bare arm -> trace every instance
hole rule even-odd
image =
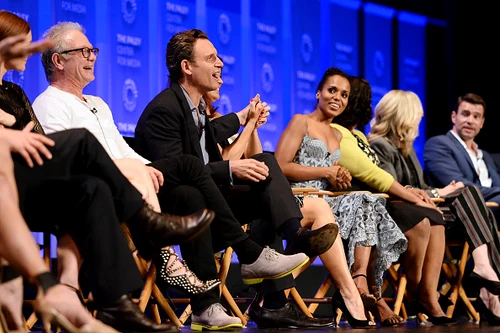
[[[247,149],[244,154],[244,158],[249,158],[254,155],[257,154],[262,153],[263,151],[262,145],[258,134],[257,127],[252,133]]]
[[[269,108],[265,102],[260,103],[260,96],[258,95],[250,102],[250,109],[245,127],[241,133],[233,143],[222,150],[222,156],[224,160],[235,160],[243,157],[247,158],[262,152],[262,146],[257,131],[258,123],[262,117],[262,115],[268,113]]]
[[[315,167],[303,166],[296,163],[292,162],[295,155],[299,149],[306,130],[306,118],[302,115],[298,114],[294,115],[283,132],[280,138],[275,152],[275,156],[283,172],[288,179],[294,181],[299,181],[316,179],[321,178],[327,178],[332,168],[324,167]]]

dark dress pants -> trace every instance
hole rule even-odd
[[[214,260],[213,254],[235,243],[242,241],[248,237],[228,206],[219,189],[205,169],[203,163],[196,157],[189,155],[183,155],[178,157],[159,160],[149,164],[162,172],[164,176],[164,185],[160,188],[159,199],[162,211],[178,215],[187,215],[208,207],[215,212],[215,218],[211,225],[194,240],[180,244],[182,256],[191,270],[203,281],[217,278],[217,272]],[[198,295],[191,296],[191,306],[193,311],[198,311],[214,303],[220,302],[219,291],[216,287],[214,290]]]
[[[139,292],[143,286],[143,280],[138,270],[114,209],[113,198],[109,187],[103,180],[93,176],[79,175],[60,179],[48,179],[45,184],[28,188],[24,199],[26,210],[25,218],[31,230],[38,231],[48,231],[58,236],[68,233],[77,245],[84,260],[85,273],[88,277],[89,288],[92,292],[95,301],[98,306],[114,301],[123,295]]]
[[[111,300],[142,287],[143,283],[120,228],[120,222],[127,220],[143,205],[142,196],[120,172],[98,141],[90,132],[84,129],[76,129],[59,132],[48,136],[56,142],[55,146],[50,148],[53,158],[45,161],[43,166],[28,167],[19,154],[13,156],[21,209],[32,230],[53,232],[57,234],[67,232],[73,235],[85,259],[95,263],[94,267],[93,284],[98,298]]]
[[[269,170],[269,176],[266,181],[257,183],[235,180],[235,185],[232,190],[226,197],[229,205],[240,223],[250,223],[251,237],[258,244],[262,246],[268,245],[279,253],[283,253],[283,240],[278,231],[282,224],[288,220],[294,218],[301,220],[303,216],[292,193],[289,181],[285,177],[274,156],[268,153],[263,153],[252,156],[252,158],[265,163]],[[295,281],[291,275],[289,275],[283,278],[274,280],[264,280],[262,285],[264,293],[279,291],[287,289],[295,286]]]
[[[43,166],[28,167],[20,156],[13,156],[15,163],[15,175],[21,198],[27,186],[34,186],[51,178],[63,179],[75,175],[91,175],[99,178],[107,183],[111,191],[117,216],[120,221],[126,221],[140,209],[144,202],[141,195],[119,170],[96,138],[87,129],[72,129],[54,133],[47,136],[55,141],[55,146],[49,148],[53,156],[52,160],[45,160]],[[22,201],[20,201],[21,211],[25,209]]]

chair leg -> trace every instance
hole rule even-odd
[[[191,306],[192,305],[188,304],[181,315],[180,317],[179,315],[179,320],[181,324],[184,324],[191,315],[192,313]]]
[[[333,282],[333,281],[330,274],[328,274],[325,278],[315,294],[314,298],[323,298],[326,294],[330,288]],[[309,312],[312,314],[314,313],[319,305],[319,303],[311,303],[308,308]]]
[[[178,327],[183,327],[183,322],[179,319],[170,305],[156,284],[155,285],[154,283],[152,292],[153,296],[156,301],[161,307],[165,312],[167,316],[171,321],[174,324]]]
[[[157,324],[161,324],[161,318],[159,312],[158,305],[156,304],[151,304],[150,307],[151,311],[153,314],[153,316]]]
[[[307,306],[298,292],[295,287],[291,288],[290,289],[290,293],[292,298],[298,306],[303,313],[307,316],[311,318],[313,318],[313,316],[309,310]]]

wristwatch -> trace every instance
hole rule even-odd
[[[440,198],[440,196],[438,190],[435,188],[431,189],[430,191],[434,198]]]

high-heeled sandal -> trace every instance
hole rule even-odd
[[[360,295],[364,306],[367,307],[373,307],[375,304],[376,306],[377,299],[374,295],[367,292],[366,292],[361,293],[360,291]],[[367,279],[367,276],[364,274],[358,274],[354,276],[352,276],[352,278],[353,280],[359,277],[365,277],[363,278]]]
[[[458,322],[454,319],[446,316],[435,316],[431,315],[427,309],[425,307],[419,300],[415,300],[416,308],[419,313],[423,313],[428,317],[428,321],[429,321],[434,325],[441,325],[443,326],[456,324]],[[417,321],[421,321],[418,315],[417,314],[416,318]]]
[[[156,259],[156,266],[159,273],[158,276],[169,285],[182,290],[190,294],[200,294],[208,291],[220,285],[221,281],[217,279],[211,280],[204,282],[199,279],[187,266],[183,260],[171,249],[166,250],[161,250]],[[186,271],[184,274],[174,276],[172,275],[182,269]],[[178,262],[182,265],[179,267],[175,267]],[[169,262],[173,256],[173,259],[170,264]]]
[[[332,297],[332,304],[334,312],[338,309],[340,309],[349,324],[353,328],[377,328],[377,324],[367,319],[366,320],[362,320],[354,318],[349,311],[341,294],[338,288]]]
[[[29,331],[24,328],[18,328],[14,330],[8,328],[11,327],[14,325],[9,325],[9,324],[2,310],[0,308],[0,333],[28,333]]]
[[[500,326],[500,317],[491,312],[486,306],[483,301],[478,295],[475,301],[476,308],[480,315],[480,319],[479,324],[481,327],[484,319],[488,322],[489,327],[490,326]]]
[[[35,281],[38,287],[38,292],[35,300],[33,304],[33,308],[38,317],[42,321],[44,332],[47,333],[51,333],[51,327],[53,324],[56,328],[60,328],[69,333],[91,333],[95,332],[110,333],[119,333],[118,331],[96,319],[78,328],[74,325],[62,314],[42,297],[45,295],[45,291],[52,287],[59,285],[51,273],[47,272],[35,277]]]
[[[496,295],[500,295],[500,282],[486,279],[473,271],[472,271],[468,277],[467,280],[467,284],[468,284],[474,287],[478,290],[482,288],[486,288],[490,293]]]
[[[404,318],[394,313],[389,317],[381,321],[381,317],[380,312],[378,308],[376,303],[373,307],[374,311],[373,313],[375,317],[380,323],[382,326],[387,327],[396,327],[400,325],[405,323],[405,322]],[[377,301],[377,303],[382,299],[382,295],[378,293],[377,293],[372,294],[376,297]]]
[[[11,316],[9,311],[9,313],[11,320],[9,323],[9,316],[6,316],[4,312],[8,309],[4,305],[3,307],[1,301],[0,303],[0,333],[28,333],[28,330],[24,327],[14,329],[9,329],[9,327],[13,327],[18,325],[12,323],[12,314]],[[4,282],[3,279],[4,271],[6,270],[5,266],[0,266],[0,284]],[[13,275],[9,277],[13,278],[15,276]]]
[[[87,303],[85,299],[81,290],[80,289],[73,286],[69,284],[63,283],[59,283],[71,289],[76,293],[79,300],[82,304],[85,308],[86,307]]]

